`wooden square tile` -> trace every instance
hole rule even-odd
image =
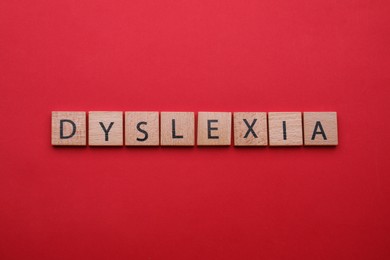
[[[305,146],[331,146],[338,145],[338,135],[337,116],[337,112],[304,112],[303,116],[304,124],[304,136]]]
[[[301,112],[268,112],[269,136],[269,146],[299,146],[303,145],[302,121],[302,117]]]
[[[125,112],[125,146],[159,146],[159,112],[134,112]]]
[[[194,139],[195,141],[194,132],[194,127],[195,129],[194,120],[194,112],[161,112],[161,130],[160,134],[161,138],[161,146],[194,146]]]
[[[88,138],[90,146],[123,146],[123,112],[112,111],[106,112],[101,112],[93,111],[89,113],[89,132]]]
[[[198,128],[197,145],[202,146],[227,146],[231,144],[231,112],[198,112]]]
[[[268,146],[268,135],[267,120],[267,116],[266,112],[234,112],[233,116],[234,126],[234,146]]]
[[[86,146],[86,112],[59,111],[53,111],[51,125],[52,123],[52,130],[51,141],[52,145],[61,146]]]

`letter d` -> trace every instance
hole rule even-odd
[[[60,122],[60,139],[68,139],[72,137],[73,137],[76,132],[76,125],[72,120],[66,119],[61,119]],[[69,135],[65,136],[63,132],[64,132],[64,123],[70,123],[72,127],[72,131]]]

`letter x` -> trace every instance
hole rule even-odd
[[[243,119],[243,120],[248,128],[248,130],[245,135],[244,138],[247,138],[250,132],[251,133],[252,133],[254,137],[254,138],[258,138],[258,137],[254,131],[253,128],[255,124],[257,121],[257,119],[254,119],[252,123],[250,125],[246,119]]]

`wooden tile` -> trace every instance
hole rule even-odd
[[[161,130],[160,134],[161,138],[161,146],[194,146],[194,127],[195,129],[194,120],[194,112],[161,112]]]
[[[319,146],[338,145],[338,137],[337,116],[337,112],[304,112],[303,121],[304,119],[304,136],[305,146]]]
[[[197,145],[202,146],[217,146],[226,145],[226,146],[231,144],[231,112],[198,112],[198,130]]]
[[[299,146],[303,145],[302,126],[302,119],[301,112],[268,112],[269,136],[269,142],[270,146]]]
[[[234,146],[267,146],[268,144],[267,114],[264,112],[234,112],[233,118],[234,122]]]
[[[123,112],[98,112],[94,111],[89,113],[89,134],[88,138],[90,146],[123,146]]]
[[[86,113],[82,112],[52,111],[52,132],[51,141],[52,145],[61,146],[86,146]]]
[[[159,146],[159,112],[125,112],[125,146]]]

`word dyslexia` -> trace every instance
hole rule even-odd
[[[88,146],[95,146],[195,146],[195,112],[125,112],[123,117],[123,112],[88,112],[88,130],[87,126],[87,112],[81,112],[53,111],[52,116],[52,134],[51,139],[52,145],[61,146],[87,146],[87,130],[88,132]],[[232,125],[232,112],[199,112],[197,118],[197,146],[231,146],[231,135],[233,127],[233,138],[235,146],[325,146],[338,145],[337,112],[332,112],[234,112]]]

